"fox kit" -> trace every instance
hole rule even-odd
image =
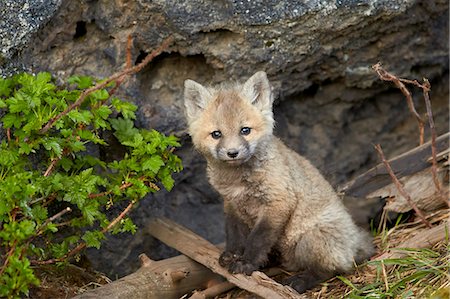
[[[335,274],[351,270],[354,264],[368,258],[373,251],[370,236],[356,226],[332,187],[309,161],[284,145],[273,133],[274,122],[272,109],[273,99],[271,88],[265,72],[257,72],[242,85],[222,85],[215,88],[205,87],[191,80],[186,80],[184,93],[187,122],[194,146],[207,159],[207,170],[210,183],[223,196],[226,225],[226,247],[218,262],[232,273],[244,273],[248,275],[266,265],[273,256],[287,271],[304,271],[287,282],[300,292]]]

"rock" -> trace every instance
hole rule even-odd
[[[0,33],[9,32],[8,39],[1,41],[8,54],[3,54],[2,75],[18,66],[35,71],[48,70],[62,78],[75,74],[84,74],[105,77],[124,67],[127,35],[133,35],[133,58],[139,62],[169,35],[174,36],[174,44],[122,87],[121,96],[139,105],[139,125],[182,136],[183,147],[179,152],[186,168],[177,178],[177,183],[171,194],[161,193],[145,199],[132,215],[139,226],[144,227],[149,216],[164,215],[176,220],[215,242],[223,241],[223,228],[220,199],[206,181],[203,160],[193,151],[185,130],[182,100],[183,81],[188,78],[204,83],[214,84],[227,80],[244,80],[258,70],[266,70],[277,94],[275,113],[277,122],[276,133],[292,147],[312,160],[336,186],[373,165],[378,160],[372,144],[381,143],[388,157],[418,144],[416,121],[409,114],[402,94],[391,85],[378,79],[370,67],[379,61],[391,72],[406,78],[419,79],[426,77],[431,80],[433,107],[439,132],[447,131],[448,120],[448,1],[440,0],[429,2],[414,0],[366,0],[250,1],[246,0],[138,1],[43,0],[15,2],[43,8],[32,12],[44,18],[36,25],[23,26],[20,39],[12,40],[12,26],[4,20]],[[111,275],[130,273],[138,264],[137,255],[144,251],[152,258],[161,258],[173,253],[142,233],[134,238],[126,237],[127,246],[116,246],[124,243],[124,238],[115,236],[108,241],[100,252],[88,251],[95,266]],[[9,19],[14,20],[23,13],[18,4],[8,11]],[[419,90],[414,94],[420,114],[425,111]],[[11,1],[2,1],[0,8],[6,7]]]
[[[5,0],[0,2],[0,13],[1,17],[0,22],[0,76],[5,76],[17,72],[17,66],[10,62],[26,44],[29,43],[35,33],[47,23],[49,19],[53,16],[61,4],[61,0],[49,0],[45,1],[31,0]],[[7,67],[3,68],[6,63]]]

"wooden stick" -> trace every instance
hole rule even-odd
[[[236,287],[235,285],[227,281],[224,281],[224,282],[212,285],[212,286],[205,289],[206,290],[198,291],[194,292],[194,294],[188,299],[198,299],[213,298],[219,295]],[[279,268],[270,268],[265,271],[264,271],[266,275],[270,277],[273,276],[283,273],[283,271]]]
[[[375,146],[375,147],[381,159],[393,181],[400,193],[406,200],[414,210],[416,213],[427,227],[431,228],[431,225],[425,217],[423,213],[411,199],[410,195],[404,190],[403,186],[394,173],[389,163],[386,159],[382,150],[381,146],[379,144]]]
[[[204,265],[216,273],[224,277],[230,282],[241,288],[253,293],[264,298],[278,299],[285,298],[309,298],[305,295],[301,295],[296,292],[292,288],[279,284],[268,277],[265,274],[258,271],[253,272],[252,276],[247,276],[243,274],[231,274],[224,268],[219,265],[218,260],[221,252],[218,248],[199,236],[195,234],[191,231],[166,218],[155,218],[147,227],[147,231],[156,238],[196,261]]]

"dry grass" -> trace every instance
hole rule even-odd
[[[69,264],[64,266],[52,265],[43,265],[35,267],[34,271],[41,283],[39,287],[30,287],[29,298],[38,299],[46,299],[50,298],[55,299],[71,298],[87,290],[92,289],[104,284],[112,282],[107,277],[99,273],[82,268]]]
[[[408,248],[398,249],[404,256],[400,258],[392,258],[381,260],[372,260],[363,265],[358,267],[354,273],[333,278],[314,290],[307,292],[313,298],[435,298],[450,298],[450,250],[447,233],[446,239],[439,242],[431,248],[420,249]],[[401,224],[401,219],[390,229],[386,228],[386,218],[385,216],[379,228],[375,230],[375,244],[380,254],[391,248],[395,248],[403,242],[428,229],[420,220]],[[428,220],[435,225],[449,220],[450,214],[450,209],[443,209],[427,216]]]

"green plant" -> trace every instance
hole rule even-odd
[[[154,130],[137,129],[134,124],[136,106],[111,96],[119,82],[98,81],[86,76],[75,76],[68,79],[66,86],[59,87],[54,84],[49,73],[30,74],[22,73],[9,78],[0,79],[0,139],[0,255],[0,297],[17,297],[22,293],[27,294],[30,285],[39,283],[33,272],[31,265],[66,261],[68,257],[77,257],[81,249],[88,247],[99,248],[106,233],[136,232],[136,227],[126,214],[146,193],[158,191],[161,185],[170,191],[174,183],[171,173],[181,171],[181,161],[172,151],[178,144],[176,137],[164,135]],[[109,151],[106,136],[110,130],[121,145],[124,153],[119,160],[108,160],[96,153],[99,148]],[[63,230],[64,234],[56,233]]]
[[[449,261],[449,248],[447,244],[442,243],[437,250],[425,249],[412,249],[410,248],[398,249],[399,252],[403,252],[406,256],[401,258],[393,258],[381,260],[369,261],[368,264],[376,268],[377,272],[375,277],[363,285],[355,285],[350,280],[343,276],[338,276],[339,279],[349,287],[349,291],[345,294],[345,298],[427,298],[446,289],[448,292],[449,282],[449,277],[448,270],[450,266]]]

